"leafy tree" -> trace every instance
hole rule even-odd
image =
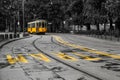
[[[2,0],[0,3],[0,11],[1,17],[1,21],[2,25],[1,23],[1,29],[5,30],[7,25],[6,26],[6,21],[9,22],[12,14],[12,10],[15,8],[13,8],[11,0]]]
[[[79,25],[83,24],[83,12],[82,14],[83,10],[83,0],[78,0],[74,1],[69,5],[66,13],[70,16],[68,17],[72,17],[73,18],[73,22],[74,24]]]
[[[120,15],[120,1],[119,0],[107,0],[105,8],[106,7],[106,10],[107,10],[107,15],[108,15],[108,18],[110,23],[110,28],[111,30],[114,30],[114,28],[112,24],[113,24],[113,20],[115,20],[116,18],[119,18]],[[119,20],[119,19],[118,19]]]
[[[105,4],[106,0],[86,0],[86,2],[84,2],[84,9],[85,23],[94,24],[96,24],[97,28],[98,31],[99,29],[99,23],[103,23],[106,22],[107,17],[106,19],[106,13],[107,13],[105,8],[104,7],[104,2]],[[87,5],[87,6],[86,7],[86,5]]]

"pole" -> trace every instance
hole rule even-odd
[[[20,27],[20,20],[19,16],[20,18],[19,12],[18,10],[18,21],[17,26],[18,24],[18,32],[20,33],[21,28]]]
[[[6,30],[8,30],[7,24],[8,26],[7,22],[8,23],[7,18],[6,17]]]
[[[53,4],[52,0],[50,0],[50,4],[52,5]]]
[[[24,17],[24,4],[25,0],[22,1],[22,5],[23,15],[23,35],[25,33],[24,28],[24,20],[25,22]]]
[[[14,16],[14,38],[16,38],[16,16]]]

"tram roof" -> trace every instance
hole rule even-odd
[[[39,22],[46,22],[46,20],[34,20],[36,21],[28,22],[28,24]]]

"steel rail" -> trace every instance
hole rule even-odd
[[[40,52],[45,54],[47,56],[65,65],[72,68],[73,69],[83,73],[94,78],[98,80],[107,80],[103,78],[102,78],[91,73],[83,70],[70,64],[66,62],[63,62],[63,61],[56,58],[51,55],[50,55],[43,51],[35,45],[35,43],[38,39],[39,40],[39,38],[33,41],[33,43],[32,43],[35,48]],[[61,46],[63,46],[59,44],[55,42],[54,41],[52,37],[51,36],[51,42],[52,42],[57,45]]]

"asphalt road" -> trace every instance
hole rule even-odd
[[[32,37],[15,41],[7,44],[1,49],[0,50],[0,80],[120,80],[120,43],[118,42],[107,41],[89,37],[80,35],[62,34],[47,34],[45,35],[32,35]]]

